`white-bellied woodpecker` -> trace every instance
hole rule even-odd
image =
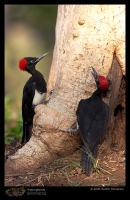
[[[43,103],[45,99],[45,97],[47,90],[46,82],[43,76],[40,72],[35,69],[36,64],[49,53],[46,53],[37,57],[28,57],[22,58],[19,62],[19,66],[20,70],[26,71],[32,75],[26,83],[23,89],[22,104],[22,110],[23,128],[22,143],[24,143],[28,142],[32,134],[33,118],[35,113],[34,112],[34,108],[39,104]]]

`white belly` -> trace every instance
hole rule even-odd
[[[38,90],[35,90],[35,94],[33,100],[33,105],[35,105],[35,106],[41,103],[42,103],[45,98],[45,93],[41,94],[36,91]]]

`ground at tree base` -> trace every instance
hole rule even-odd
[[[81,151],[80,146],[78,150],[71,155],[63,158],[61,158],[47,165],[42,166],[34,171],[32,171],[22,174],[17,174],[14,176],[5,176],[5,186],[41,186],[98,186],[102,187],[111,186],[120,186],[124,187],[126,182],[125,177],[125,151],[122,147],[122,149],[118,149],[114,148],[111,149],[102,144],[100,148],[99,147],[99,151],[96,164],[95,169],[93,169],[90,175],[90,177],[88,177],[83,173],[80,165]],[[15,152],[16,148],[16,147],[10,145],[6,145],[5,149],[6,153],[10,154]],[[19,149],[20,145],[20,142],[17,142],[17,146]]]

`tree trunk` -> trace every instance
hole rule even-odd
[[[114,109],[116,108],[122,75],[125,75],[125,5],[99,5],[59,5],[58,10],[56,28],[56,37],[52,63],[48,83],[48,87],[47,100],[49,97],[50,91],[53,90],[50,101],[47,105],[40,105],[35,108],[35,114],[33,124],[33,134],[29,142],[25,145],[12,156],[8,158],[5,164],[5,173],[7,174],[33,170],[42,164],[46,164],[60,157],[71,154],[81,143],[81,139],[79,133],[76,133],[71,136],[67,133],[60,132],[60,129],[68,129],[73,124],[76,119],[76,111],[78,103],[81,99],[90,97],[97,87],[91,73],[91,66],[93,66],[99,74],[109,77],[110,85],[108,93],[104,99],[110,108],[109,130],[108,139],[110,142],[110,146],[112,141],[109,138],[114,125],[113,116]]]

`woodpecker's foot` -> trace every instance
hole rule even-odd
[[[79,130],[79,126],[77,122],[76,123],[76,128],[72,128],[75,123],[73,124],[72,125],[69,129],[65,130],[60,130],[61,132],[65,132],[70,134],[70,136],[71,136],[73,132],[77,132]]]
[[[65,132],[70,134],[71,137],[72,133],[73,130],[72,129],[69,129],[65,130],[60,130],[61,132]]]
[[[36,105],[32,104],[32,108],[35,109]]]
[[[45,100],[41,103],[46,104],[50,101],[51,97],[52,93],[53,95],[54,90],[52,90],[48,93],[50,94],[50,98],[47,100]]]

